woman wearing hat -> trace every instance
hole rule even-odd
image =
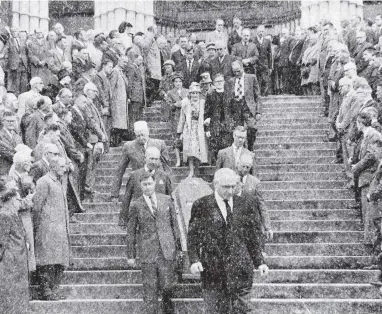
[[[177,161],[175,166],[180,167],[181,163],[180,154],[180,150],[182,147],[182,141],[176,136],[180,115],[181,110],[182,102],[189,94],[189,90],[183,87],[183,74],[180,72],[175,72],[172,76],[172,80],[174,88],[168,91],[165,103],[165,111],[164,115],[168,120],[171,124],[171,132],[174,141],[173,146],[175,150],[176,156]]]
[[[0,293],[1,297],[0,308],[0,313],[12,313],[23,314],[29,312],[29,298],[28,275],[28,259],[27,254],[28,250],[26,236],[22,222],[18,215],[18,211],[21,205],[20,198],[16,188],[9,188],[3,177],[0,181],[0,279]]]
[[[200,96],[201,91],[198,83],[193,82],[190,86],[189,93],[189,97],[184,99],[182,102],[182,107],[177,132],[183,141],[183,162],[189,162],[190,172],[188,177],[192,177],[198,174],[198,171],[200,163],[208,163],[208,154],[207,145],[204,128],[204,111],[205,101]]]
[[[159,94],[160,98],[166,101],[167,92],[174,88],[173,81],[173,77],[175,65],[174,61],[170,60],[168,60],[164,62],[163,67],[164,71],[162,79],[160,82],[159,87]]]

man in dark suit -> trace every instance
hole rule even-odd
[[[186,35],[179,37],[179,44],[180,48],[172,54],[171,58],[174,62],[176,71],[179,71],[178,67],[179,67],[182,62],[186,60],[186,52],[185,50],[188,45],[188,40]]]
[[[214,176],[215,193],[201,198],[194,203],[191,210],[191,218],[189,224],[187,244],[191,266],[191,273],[201,273],[204,303],[209,314],[249,313],[251,309],[249,298],[253,280],[253,267],[258,268],[261,275],[266,275],[269,270],[263,259],[260,236],[256,230],[258,230],[258,218],[253,207],[258,206],[257,202],[249,202],[244,198],[234,194],[239,178],[237,174],[231,169],[224,168],[217,171]]]
[[[246,125],[248,128],[248,149],[252,151],[256,136],[257,128],[257,121],[260,117],[260,107],[259,98],[260,94],[259,87],[256,75],[252,74],[245,74],[242,63],[239,61],[232,62],[232,69],[235,75],[235,77],[228,80],[227,85],[227,97],[230,104],[228,111],[225,116],[227,120],[227,124],[230,125],[231,130],[234,130],[236,126],[240,125],[241,126]]]
[[[233,28],[231,32],[228,37],[228,51],[231,55],[232,49],[232,47],[236,44],[241,42],[242,38],[242,29],[243,31],[242,22],[236,15],[233,19]]]
[[[355,47],[354,54],[354,62],[356,63],[357,67],[357,71],[358,75],[368,66],[368,62],[367,61],[363,59],[363,55],[364,51],[368,49],[373,48],[372,44],[366,41],[366,33],[362,31],[360,31],[356,33],[357,42],[357,46]]]
[[[149,173],[144,172],[139,180],[143,195],[133,202],[130,209],[130,217],[127,228],[127,251],[128,265],[132,267],[136,266],[136,244],[139,248],[142,273],[144,296],[144,314],[155,314],[160,313],[158,299],[159,293],[161,294],[164,314],[170,314],[174,313],[174,309],[171,299],[177,278],[176,267],[176,259],[177,251],[180,251],[180,234],[177,225],[175,210],[170,197],[159,193],[155,193],[155,180]],[[140,236],[139,237],[137,229],[139,229]]]
[[[129,62],[126,68],[126,75],[128,83],[127,92],[127,96],[130,101],[128,104],[128,110],[129,124],[130,128],[136,121],[140,120],[143,113],[145,102],[145,87],[144,78],[140,69],[140,67],[143,63],[143,59],[141,55],[135,54],[132,62]]]
[[[257,35],[254,40],[254,42],[258,50],[258,58],[256,66],[256,73],[260,88],[262,96],[267,96],[269,92],[270,78],[270,72],[272,69],[272,54],[271,41],[264,37],[265,26],[261,25],[257,27]]]
[[[249,155],[252,153],[244,147],[244,143],[246,142],[247,138],[247,130],[242,126],[237,126],[233,133],[233,144],[226,148],[219,150],[217,157],[216,165],[216,169],[227,168],[232,170],[237,171],[237,166],[239,162],[240,158],[243,154]],[[254,174],[254,168],[252,165],[251,169],[251,173]]]
[[[145,153],[148,147],[156,147],[160,152],[161,168],[166,172],[171,171],[169,164],[169,156],[167,146],[163,140],[153,139],[149,138],[149,130],[146,121],[137,121],[134,125],[134,131],[136,138],[135,140],[126,142],[123,147],[122,155],[119,163],[115,171],[113,188],[111,195],[113,201],[118,203],[118,198],[123,176],[128,166],[130,166],[133,171],[144,167],[145,163]]]
[[[25,126],[24,143],[31,148],[34,149],[37,144],[40,135],[46,124],[44,120],[45,115],[51,112],[50,98],[46,97],[47,101],[43,98],[37,101],[36,107],[37,107],[36,111],[29,116],[28,122]]]
[[[154,147],[148,147],[145,154],[146,158],[146,162],[144,167],[134,171],[129,176],[126,186],[125,194],[122,201],[122,205],[120,214],[119,219],[119,226],[126,226],[128,221],[129,216],[129,209],[131,202],[142,196],[142,191],[140,183],[140,179],[142,175],[146,172],[150,174],[154,179],[156,184],[155,187],[155,191],[158,193],[171,196],[172,190],[172,184],[170,176],[165,172],[159,168],[161,166],[160,157],[161,154],[158,148]],[[118,195],[114,195],[114,197],[118,197]]]
[[[187,89],[188,89],[191,83],[194,82],[198,82],[200,81],[199,76],[199,70],[200,66],[198,61],[194,59],[194,48],[190,45],[185,48],[186,54],[186,59],[181,62],[178,67],[178,69],[183,75],[183,87]]]
[[[255,68],[259,55],[257,47],[254,43],[250,42],[250,36],[251,34],[249,29],[242,29],[242,41],[235,44],[232,48],[231,54],[237,58],[237,59],[242,61],[244,68],[245,73],[252,74],[256,74]]]
[[[211,67],[211,73],[214,78],[216,74],[220,73],[224,75],[226,81],[227,80],[234,76],[232,70],[232,62],[236,60],[237,59],[233,56],[227,54],[227,49],[225,43],[221,41],[215,42],[215,46],[217,55],[214,59],[212,59],[210,63]]]
[[[289,59],[291,66],[291,83],[292,93],[298,95],[302,95],[301,88],[301,65],[298,61],[302,59],[301,53],[302,55],[302,51],[305,41],[305,36],[300,27],[298,27],[295,32],[295,41],[290,54]]]
[[[4,55],[5,53],[5,60],[9,60],[6,67],[7,77],[7,90],[13,92],[17,95],[27,91],[28,81],[28,77],[29,65],[27,53],[27,43],[19,37],[19,32],[17,28],[13,27],[11,30],[11,36],[5,48]]]
[[[118,63],[119,58],[123,55],[122,54],[120,50],[121,48],[122,45],[123,47],[121,40],[118,38],[113,38],[110,42],[110,43],[109,47],[105,50],[102,57],[102,61],[105,60],[109,60],[113,62],[113,67],[115,67]]]
[[[291,66],[290,62],[289,57],[294,45],[294,40],[292,36],[291,37],[288,28],[283,28],[280,40],[280,46],[279,53],[280,53],[279,57],[278,66],[280,70],[282,87],[281,87],[282,93],[287,94],[291,94],[291,82],[290,84],[291,76]]]
[[[2,121],[4,126],[0,130],[0,175],[7,175],[12,165],[13,161],[13,157],[16,152],[15,148],[18,144],[22,144],[22,140],[20,136],[16,133],[15,129],[16,125],[16,115],[12,112],[4,112]]]

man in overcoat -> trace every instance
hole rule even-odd
[[[40,284],[41,299],[53,301],[65,298],[59,291],[59,286],[62,279],[64,269],[69,266],[70,247],[69,240],[69,217],[65,190],[61,183],[61,178],[66,171],[66,159],[59,157],[51,160],[49,173],[37,181],[36,191],[33,200],[33,214],[35,241],[35,250],[36,262],[38,269],[38,273]]]

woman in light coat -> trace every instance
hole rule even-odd
[[[182,107],[177,132],[180,136],[183,142],[183,162],[189,162],[190,172],[188,177],[192,177],[198,175],[198,171],[200,163],[208,163],[208,154],[207,143],[204,128],[204,114],[205,100],[200,98],[201,89],[199,83],[191,83],[189,91],[189,98],[185,98],[182,102]]]

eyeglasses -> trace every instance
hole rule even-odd
[[[224,49],[222,48],[216,48],[217,51],[222,51]]]
[[[216,80],[215,83],[224,83],[224,80]]]

